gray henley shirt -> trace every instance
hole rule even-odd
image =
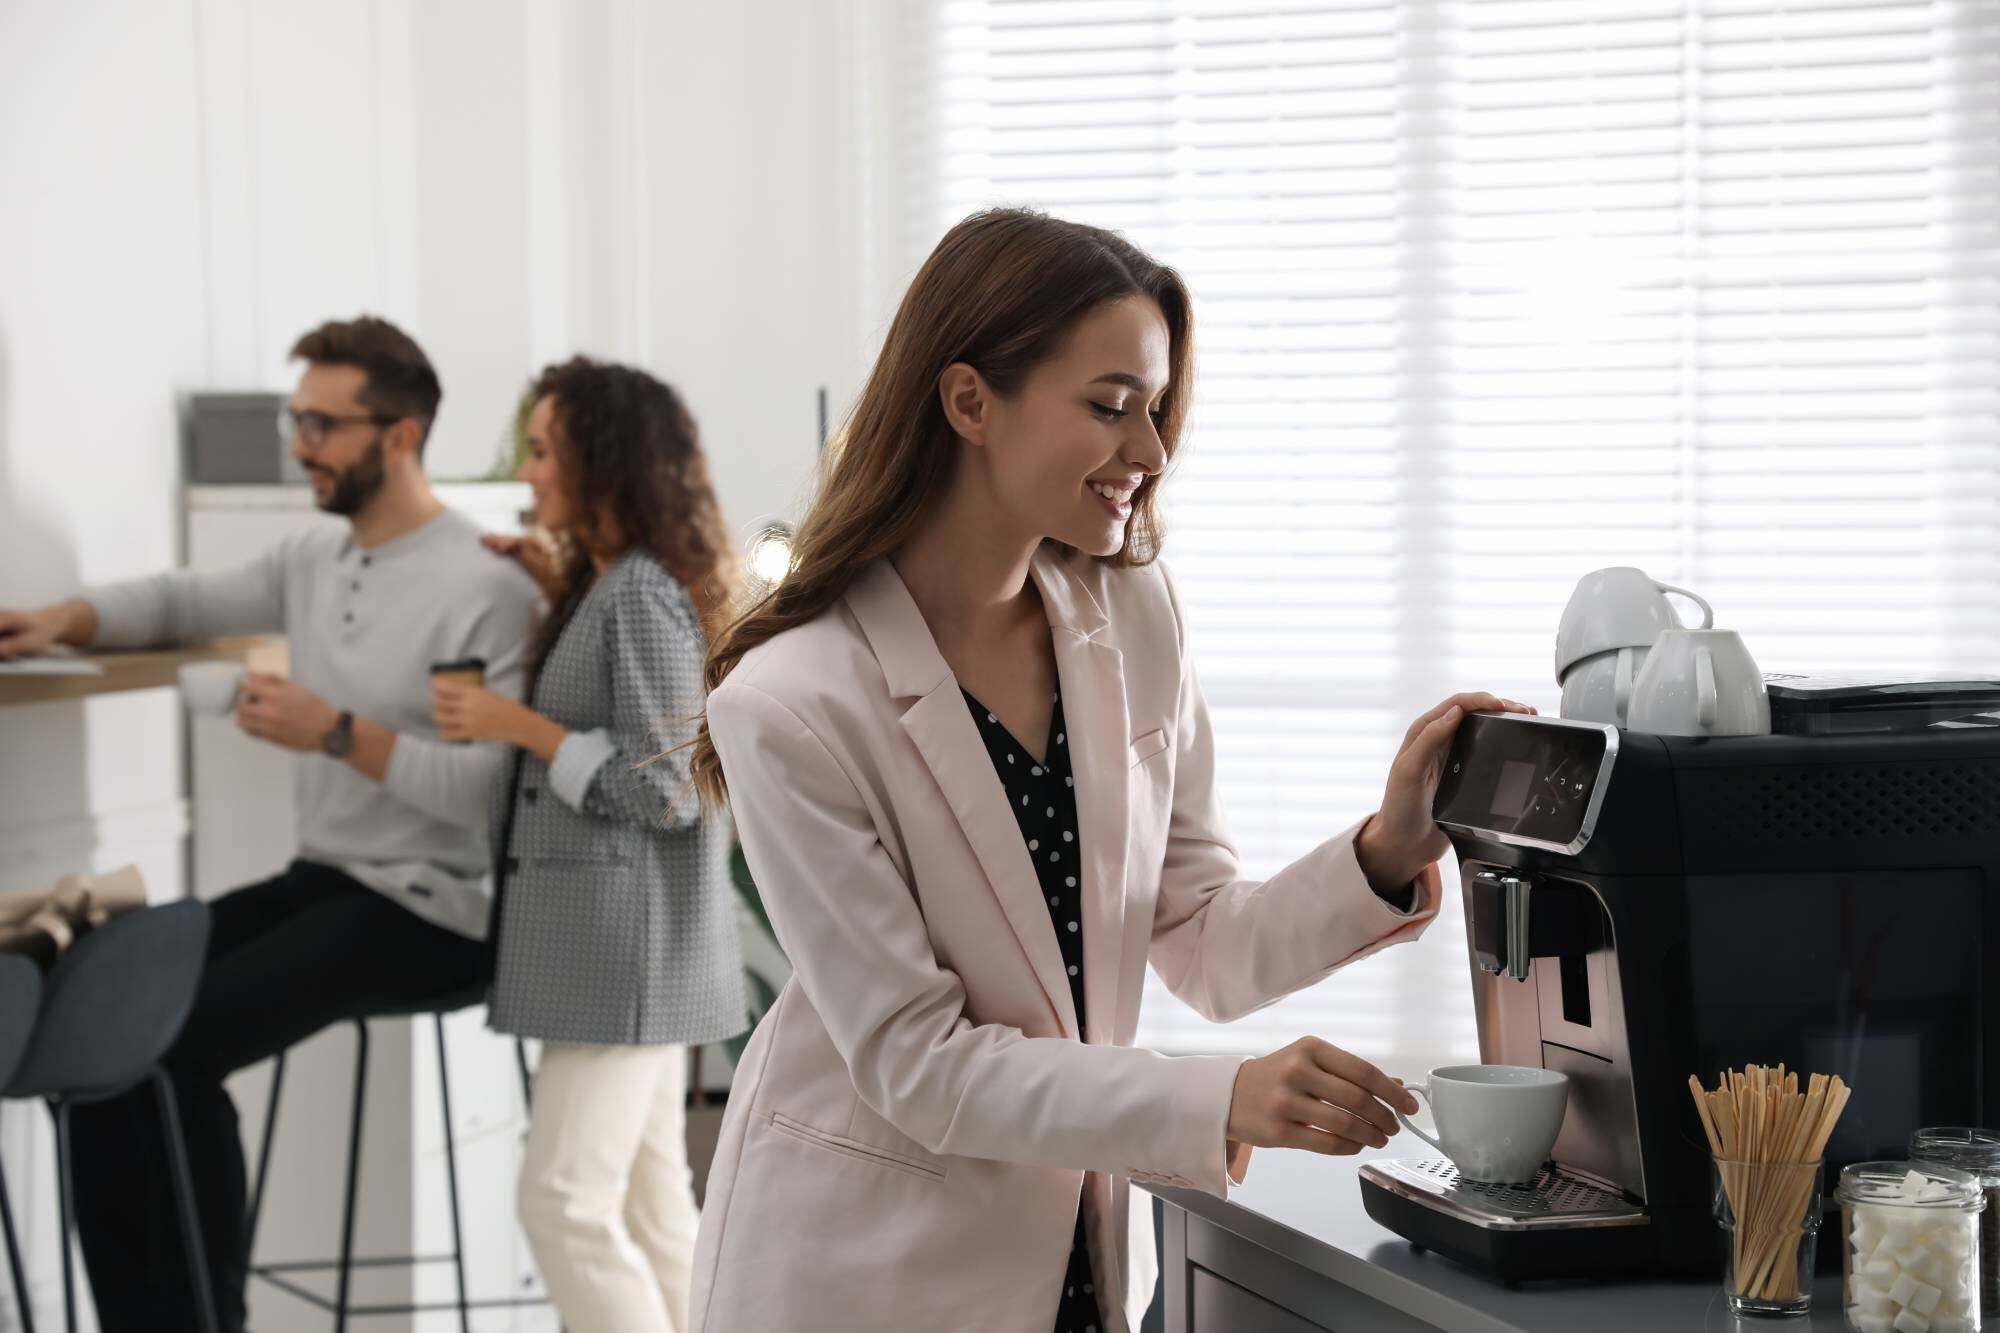
[[[93,589],[85,595],[99,616],[98,645],[119,648],[201,640],[228,634],[282,631],[289,638],[292,679],[331,703],[398,732],[385,779],[375,783],[340,760],[317,754],[298,754],[294,782],[301,857],[337,867],[426,920],[470,938],[482,938],[487,926],[490,858],[487,822],[492,793],[508,748],[494,743],[452,744],[437,740],[427,691],[431,663],[471,657],[485,658],[489,688],[519,699],[539,598],[533,582],[516,564],[482,549],[477,524],[448,510],[420,528],[365,552],[343,526],[292,534],[252,562],[227,572],[176,571]]]

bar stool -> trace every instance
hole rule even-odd
[[[109,1100],[150,1081],[159,1104],[174,1202],[200,1330],[215,1333],[217,1321],[176,1100],[170,1077],[160,1062],[180,1033],[191,1010],[206,957],[210,921],[206,904],[188,900],[124,913],[87,934],[59,959],[43,986],[39,1015],[25,1052],[5,1087],[6,1098],[45,1098],[55,1121],[66,1327],[74,1333],[76,1322],[71,1236],[73,1211],[69,1124],[72,1106]]]
[[[248,1274],[334,1315],[336,1333],[344,1333],[349,1318],[457,1310],[462,1333],[471,1333],[470,1310],[548,1304],[547,1296],[470,1300],[467,1289],[444,1022],[446,1016],[484,1001],[486,986],[481,984],[406,1007],[386,1009],[351,1020],[357,1038],[339,1257],[332,1259],[259,1264],[251,1262],[275,1133],[286,1059],[282,1052],[275,1059],[246,1226],[245,1267]],[[452,1249],[444,1255],[354,1257],[354,1233],[369,1052],[369,1022],[376,1019],[417,1018],[430,1016],[435,1040],[452,1236]],[[453,1264],[457,1296],[455,1301],[357,1305],[350,1301],[351,1274],[356,1267],[396,1267],[445,1262]],[[336,1294],[332,1300],[299,1284],[291,1275],[332,1270],[336,1275]],[[516,1042],[525,1105],[531,1085],[524,1044]]]
[[[19,954],[0,955],[0,1086],[7,1084],[24,1054],[37,1019],[42,979],[36,964]],[[5,1245],[22,1333],[34,1333],[33,1316],[4,1172],[0,1172],[0,1226],[4,1226]]]

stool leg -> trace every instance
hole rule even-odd
[[[72,1252],[72,1199],[69,1144],[69,1107],[66,1101],[55,1099],[51,1103],[55,1124],[58,1182],[59,1228],[66,1333],[77,1333]]]
[[[203,1333],[217,1333],[218,1325],[214,1304],[214,1294],[194,1198],[191,1174],[171,1079],[163,1067],[155,1066],[151,1076],[160,1105],[168,1159],[199,1325]]]
[[[341,1250],[338,1268],[335,1333],[346,1333],[362,1135],[362,1124],[368,1066],[369,1036],[365,1020],[356,1019],[356,1061],[345,1200],[343,1212]]]
[[[253,1184],[245,1230],[244,1268],[247,1273],[254,1255],[255,1236],[259,1221],[276,1128],[280,1095],[286,1067],[286,1054],[281,1052],[275,1057],[260,1143],[257,1171]]]
[[[5,1241],[9,1265],[16,1298],[16,1304],[22,1333],[34,1333],[32,1309],[11,1208],[11,1203],[3,1172],[0,1170],[0,1225],[4,1225]]]
[[[434,1018],[448,1188],[452,1229],[452,1251],[457,1287],[461,1333],[471,1333],[463,1248],[449,1084],[444,1021],[442,1014],[434,1014]]]

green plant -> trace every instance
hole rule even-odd
[[[528,452],[528,422],[534,403],[532,388],[524,390],[518,402],[509,428],[499,441],[494,460],[488,470],[479,480],[490,481],[512,481]]]

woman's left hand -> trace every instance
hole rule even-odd
[[[436,727],[440,738],[447,741],[513,741],[518,733],[521,716],[529,711],[523,704],[482,687],[455,680],[433,679],[430,686]]]
[[[1390,769],[1381,806],[1356,838],[1356,856],[1372,887],[1393,892],[1401,889],[1449,850],[1450,841],[1432,819],[1432,804],[1445,756],[1464,714],[1477,711],[1535,713],[1531,706],[1482,692],[1468,692],[1452,696],[1413,721]]]

